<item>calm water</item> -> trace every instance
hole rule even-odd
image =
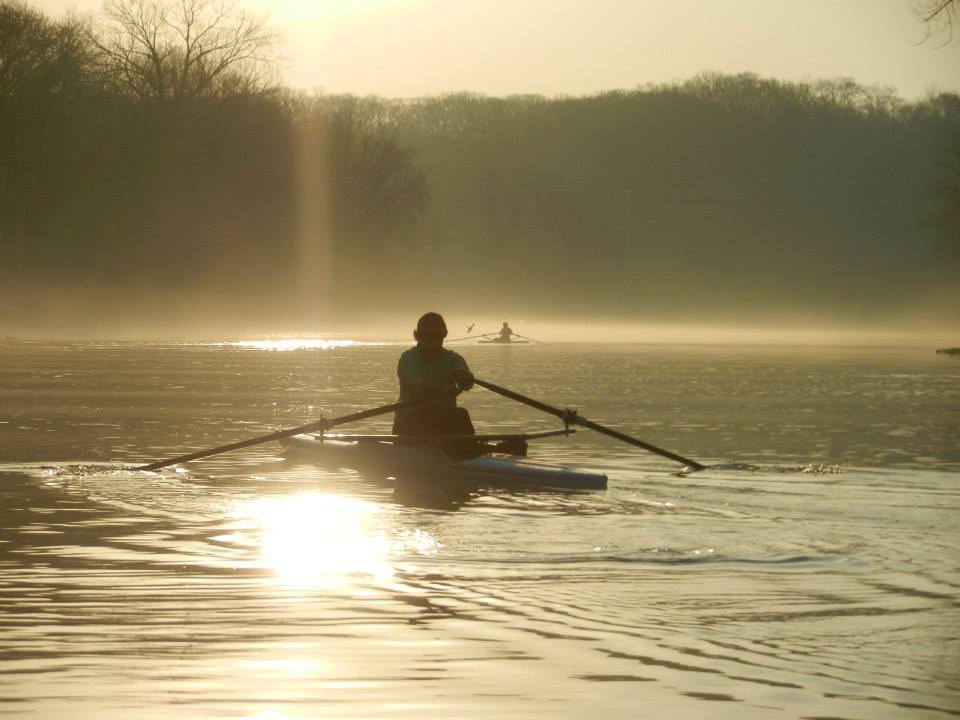
[[[533,445],[531,457],[604,471],[612,478],[605,493],[522,492],[474,488],[456,494],[283,461],[269,444],[155,474],[127,471],[124,467],[390,402],[395,398],[394,362],[402,346],[349,346],[275,351],[229,344],[6,343],[0,352],[0,715],[28,718],[637,718],[944,718],[960,714],[960,361],[923,350],[566,345],[460,348],[478,376],[554,404],[576,406],[587,416],[715,467],[681,479],[671,463],[589,432]],[[555,420],[476,388],[463,399],[480,430],[553,429]],[[388,418],[354,426],[355,430],[384,431]]]

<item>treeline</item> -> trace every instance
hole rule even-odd
[[[449,273],[515,300],[519,291],[529,303],[571,311],[586,303],[624,314],[706,317],[729,316],[739,310],[782,312],[798,308],[812,316],[836,313],[859,317],[895,311],[950,289],[959,310],[960,224],[956,222],[960,185],[960,96],[942,93],[917,103],[905,103],[890,89],[867,88],[846,80],[794,84],[746,75],[705,74],[682,83],[575,98],[518,97],[494,99],[466,95],[422,100],[396,108],[403,138],[416,149],[433,197],[417,238],[441,248]],[[480,263],[462,262],[477,247],[484,248]]]
[[[424,176],[383,115],[365,110],[351,98],[323,98],[294,93],[272,81],[269,57],[273,38],[264,26],[217,0],[108,0],[100,25],[83,18],[51,19],[22,3],[0,0],[0,279],[8,286],[106,288],[144,292],[143,298],[198,291],[230,301],[261,295],[261,306],[279,298],[289,306],[323,297],[351,299],[366,283],[337,268],[365,271],[360,251],[392,246],[408,235],[428,200]],[[330,284],[318,294],[310,285]]]
[[[272,36],[265,26],[210,0],[171,4],[158,0],[108,0],[102,21],[53,20],[18,2],[0,0],[0,280],[9,286],[108,286],[158,297],[201,289],[239,308],[255,301],[280,316],[319,303],[340,316],[360,318],[372,311],[443,307],[469,312],[602,313],[647,319],[769,317],[799,309],[810,316],[890,314],[934,296],[956,299],[958,229],[943,222],[955,205],[960,169],[949,153],[960,135],[960,96],[943,94],[915,103],[846,81],[791,84],[751,76],[702,75],[687,82],[576,98],[448,96],[407,101],[305,95],[271,80]],[[147,30],[191,23],[239,42],[224,53],[222,44],[190,45],[199,33],[150,34]]]

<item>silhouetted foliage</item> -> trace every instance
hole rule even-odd
[[[944,198],[944,216],[947,226],[952,230],[954,249],[955,254],[960,255],[960,140],[957,140],[950,149],[944,162],[945,174],[945,181],[942,187],[942,191]]]
[[[910,106],[886,88],[867,88],[846,80],[788,84],[756,77],[704,74],[684,83],[578,98],[519,97],[499,99],[462,95],[426,99],[394,108],[404,135],[416,150],[432,188],[432,202],[418,232],[421,243],[437,249],[430,262],[451,274],[448,287],[482,286],[493,300],[576,313],[585,298],[569,288],[589,288],[589,307],[623,315],[729,316],[744,308],[774,316],[798,307],[815,316],[840,312],[856,318],[890,311],[948,281],[955,269],[938,262],[938,241],[932,223],[941,154],[960,123],[958,97],[943,94]]]
[[[413,150],[402,145],[397,136],[397,128],[389,122],[382,104],[351,97],[340,97],[326,102],[330,116],[330,157],[332,182],[331,193],[334,233],[362,250],[382,250],[397,237],[411,231],[427,203],[426,180],[415,165]]]
[[[960,255],[960,197],[960,134],[958,132],[943,164],[946,171],[946,179],[941,189],[944,201],[943,209],[947,226],[954,229],[955,254]],[[957,31],[960,27],[960,4],[955,0],[918,0],[915,5],[915,10],[927,29],[927,39],[945,35],[947,43],[954,39]],[[960,111],[958,98],[954,95],[939,95],[936,100],[951,107],[945,112],[957,115]]]
[[[81,27],[72,21],[54,22],[22,3],[2,0],[0,4],[0,234],[8,260],[15,262],[34,252],[44,252],[43,247],[31,247],[23,226],[30,216],[38,210],[43,197],[56,191],[71,130],[71,117],[84,102],[90,57]]]
[[[380,110],[353,100],[303,97],[269,86],[259,59],[273,36],[263,26],[231,11],[232,5],[201,0],[125,0],[108,3],[106,26],[85,26],[73,21],[52,21],[21,4],[2,0],[0,7],[0,125],[6,142],[0,143],[0,246],[6,259],[0,272],[9,277],[35,277],[155,287],[160,279],[166,292],[202,285],[228,293],[247,284],[283,288],[305,242],[330,244],[335,258],[401,241],[425,205],[425,184],[408,149],[400,145],[393,129],[375,114]],[[312,162],[330,176],[321,196],[300,197],[298,168],[305,160],[295,130],[306,115],[323,115],[323,137],[312,145]],[[332,236],[304,238],[296,218],[301,204],[323,206]]]
[[[685,82],[581,97],[486,97],[462,94],[406,101],[304,95],[269,86],[260,70],[240,63],[213,74],[184,33],[144,51],[106,40],[105,28],[49,19],[20,3],[0,0],[0,242],[2,279],[138,288],[144,295],[170,297],[199,288],[238,301],[250,298],[296,313],[305,303],[304,284],[322,285],[341,310],[360,314],[389,300],[391,310],[420,309],[425,298],[453,309],[604,314],[650,319],[724,319],[747,311],[773,320],[794,315],[863,318],[892,313],[939,290],[956,300],[956,253],[942,253],[948,230],[942,222],[942,197],[956,203],[960,182],[957,158],[943,162],[960,131],[960,97],[946,93],[907,104],[892,91],[843,80],[789,83],[745,75],[702,74]],[[161,6],[153,0],[130,0],[107,7],[137,12],[135,27],[155,27]],[[123,46],[160,66],[157,76],[132,74],[110,54]],[[217,7],[203,0],[186,0],[176,12]],[[243,26],[228,12],[221,28],[255,27],[269,38],[262,25]]]

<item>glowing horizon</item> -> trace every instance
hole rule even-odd
[[[864,85],[891,86],[909,101],[935,90],[960,92],[960,41],[941,38],[925,42],[925,28],[914,12],[912,0],[881,3],[870,0],[810,0],[804,3],[767,3],[760,0],[739,0],[713,5],[692,5],[659,0],[632,2],[604,0],[589,4],[571,0],[466,0],[454,3],[441,0],[328,0],[306,4],[295,0],[245,0],[239,6],[266,19],[281,34],[286,82],[299,89],[404,98],[466,91],[497,96],[516,94],[579,95],[684,80],[706,70],[730,74],[749,72],[786,81],[851,78]],[[102,0],[32,0],[31,5],[49,13],[98,13]]]

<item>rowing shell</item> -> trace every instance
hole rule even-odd
[[[330,465],[368,471],[406,480],[434,479],[472,485],[505,486],[534,486],[575,489],[606,489],[607,475],[555,465],[542,464],[512,457],[495,457],[487,455],[466,460],[453,460],[436,446],[395,443],[390,435],[388,440],[379,439],[375,436],[340,436],[349,440],[309,435],[297,435],[281,441],[289,457],[305,458]]]

